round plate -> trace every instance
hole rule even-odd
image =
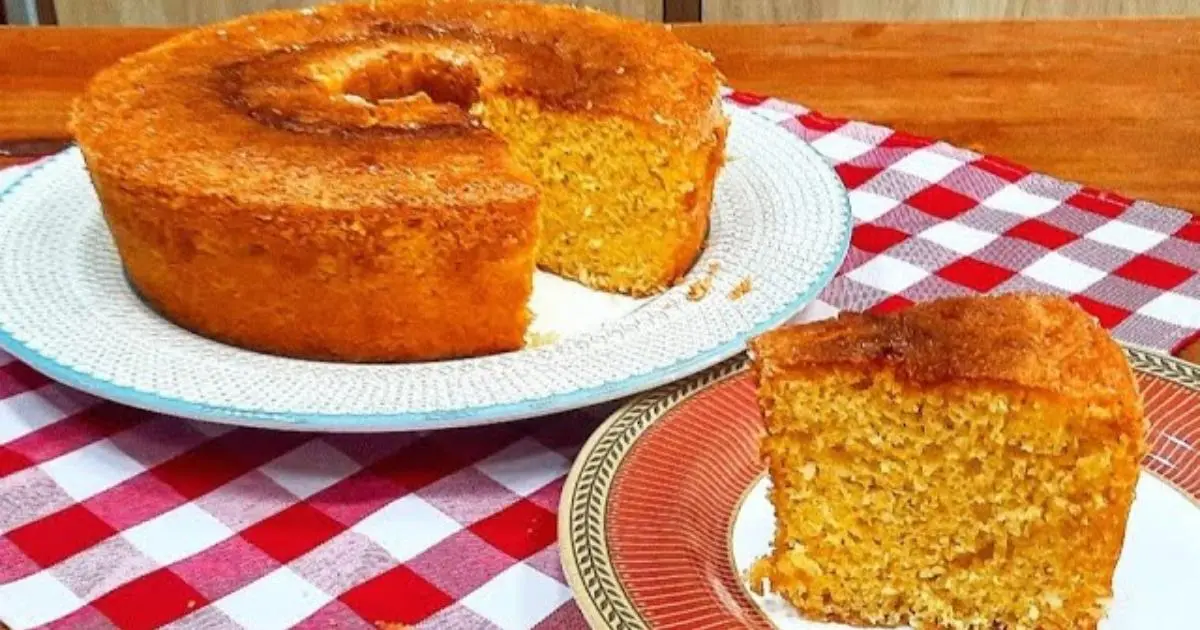
[[[140,301],[128,285],[78,150],[73,148],[39,164],[0,197],[0,346],[48,376],[101,397],[159,412],[206,420],[283,429],[343,431],[418,430],[489,423],[563,411],[634,394],[695,373],[743,350],[746,339],[789,318],[810,302],[831,278],[848,248],[851,217],[844,187],[823,159],[794,134],[751,113],[728,106],[732,121],[727,164],[718,181],[707,248],[685,282],[654,298],[639,300],[597,292],[546,274],[535,277],[533,339],[554,341],[513,353],[434,363],[358,365],[296,360],[242,350],[191,333],[164,320]],[[712,282],[703,299],[688,299],[691,286]],[[740,298],[733,289],[747,279],[752,289]]]
[[[752,597],[744,581],[745,569],[766,551],[774,530],[774,515],[764,492],[768,484],[757,452],[762,428],[753,384],[743,359],[735,359],[698,376],[636,399],[612,416],[584,446],[566,482],[560,508],[559,533],[565,573],[586,618],[595,628],[779,628],[785,630],[846,628],[803,620],[782,599]],[[1101,628],[1171,630],[1197,627],[1194,599],[1200,591],[1200,443],[1200,367],[1149,352],[1126,348],[1145,401],[1150,426],[1150,452],[1145,461],[1114,582],[1114,603]]]

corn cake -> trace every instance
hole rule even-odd
[[[710,59],[663,28],[571,7],[485,0],[376,0],[253,15],[187,32],[98,73],[75,106],[71,124],[128,277],[139,293],[169,319],[203,335],[257,350],[307,358],[359,361],[426,360],[493,353],[521,348],[529,319],[527,308],[535,265],[601,289],[647,296],[672,285],[698,257],[707,228],[714,180],[723,160],[727,121],[720,110],[717,73]]]
[[[767,430],[760,449],[768,467],[777,526],[770,555],[753,566],[750,577],[755,589],[770,588],[811,619],[866,625],[913,625],[920,628],[981,629],[1094,629],[1106,610],[1144,448],[1144,418],[1132,374],[1118,345],[1081,309],[1060,297],[1012,296],[949,299],[916,305],[901,313],[881,316],[842,314],[838,319],[772,331],[753,341],[752,350],[759,400]]]

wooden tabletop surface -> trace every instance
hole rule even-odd
[[[869,24],[835,23],[764,26],[679,25],[674,28],[686,40],[713,53],[732,86],[797,101],[827,114],[871,121],[1008,158],[1044,173],[1200,213],[1200,36],[1200,19],[1130,20]],[[56,148],[66,139],[65,119],[71,100],[95,71],[123,55],[147,48],[176,30],[113,28],[80,29],[0,27],[0,166]],[[1188,354],[1200,359],[1200,343]]]
[[[1001,156],[1055,176],[1194,211],[1200,211],[1200,32],[1200,19],[968,23],[860,24],[818,23],[788,26],[675,26],[681,37],[712,52],[733,86],[787,98],[828,114],[872,121]],[[148,47],[176,31],[157,29],[76,29],[0,27],[0,153],[37,153],[65,138],[65,116],[71,100],[92,73],[121,56]]]

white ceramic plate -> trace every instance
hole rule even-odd
[[[556,342],[502,355],[423,364],[355,365],[296,360],[251,352],[200,337],[167,322],[143,304],[128,286],[77,148],[44,161],[0,195],[0,347],[57,380],[105,398],[160,412],[212,421],[286,429],[336,431],[420,430],[512,420],[582,407],[641,392],[702,370],[742,350],[746,339],[789,318],[810,302],[832,277],[848,247],[851,218],[844,188],[822,158],[796,136],[756,115],[730,107],[729,162],[718,180],[707,250],[683,284],[655,298],[639,300],[597,292],[546,274],[537,275],[532,303],[535,332],[556,337]],[[703,300],[688,300],[688,286],[714,270],[712,288]],[[748,277],[753,289],[741,299],[731,299],[732,288]]]

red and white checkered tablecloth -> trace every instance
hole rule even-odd
[[[439,628],[575,628],[585,626],[561,574],[555,540],[557,502],[565,473],[583,440],[612,406],[502,426],[419,435],[355,436],[276,433],[201,424],[120,407],[59,386],[5,355],[0,355],[0,618],[11,627],[370,628],[387,621]],[[1065,293],[1091,312],[1121,340],[1170,352],[1200,330],[1200,220],[1185,212],[1066,183],[1009,162],[870,124],[831,118],[776,100],[735,92],[726,97],[803,137],[829,159],[847,186],[857,224],[843,269],[806,316],[816,318],[837,309],[887,311],[915,301],[952,295],[1021,290]],[[20,173],[0,171],[0,189]]]

